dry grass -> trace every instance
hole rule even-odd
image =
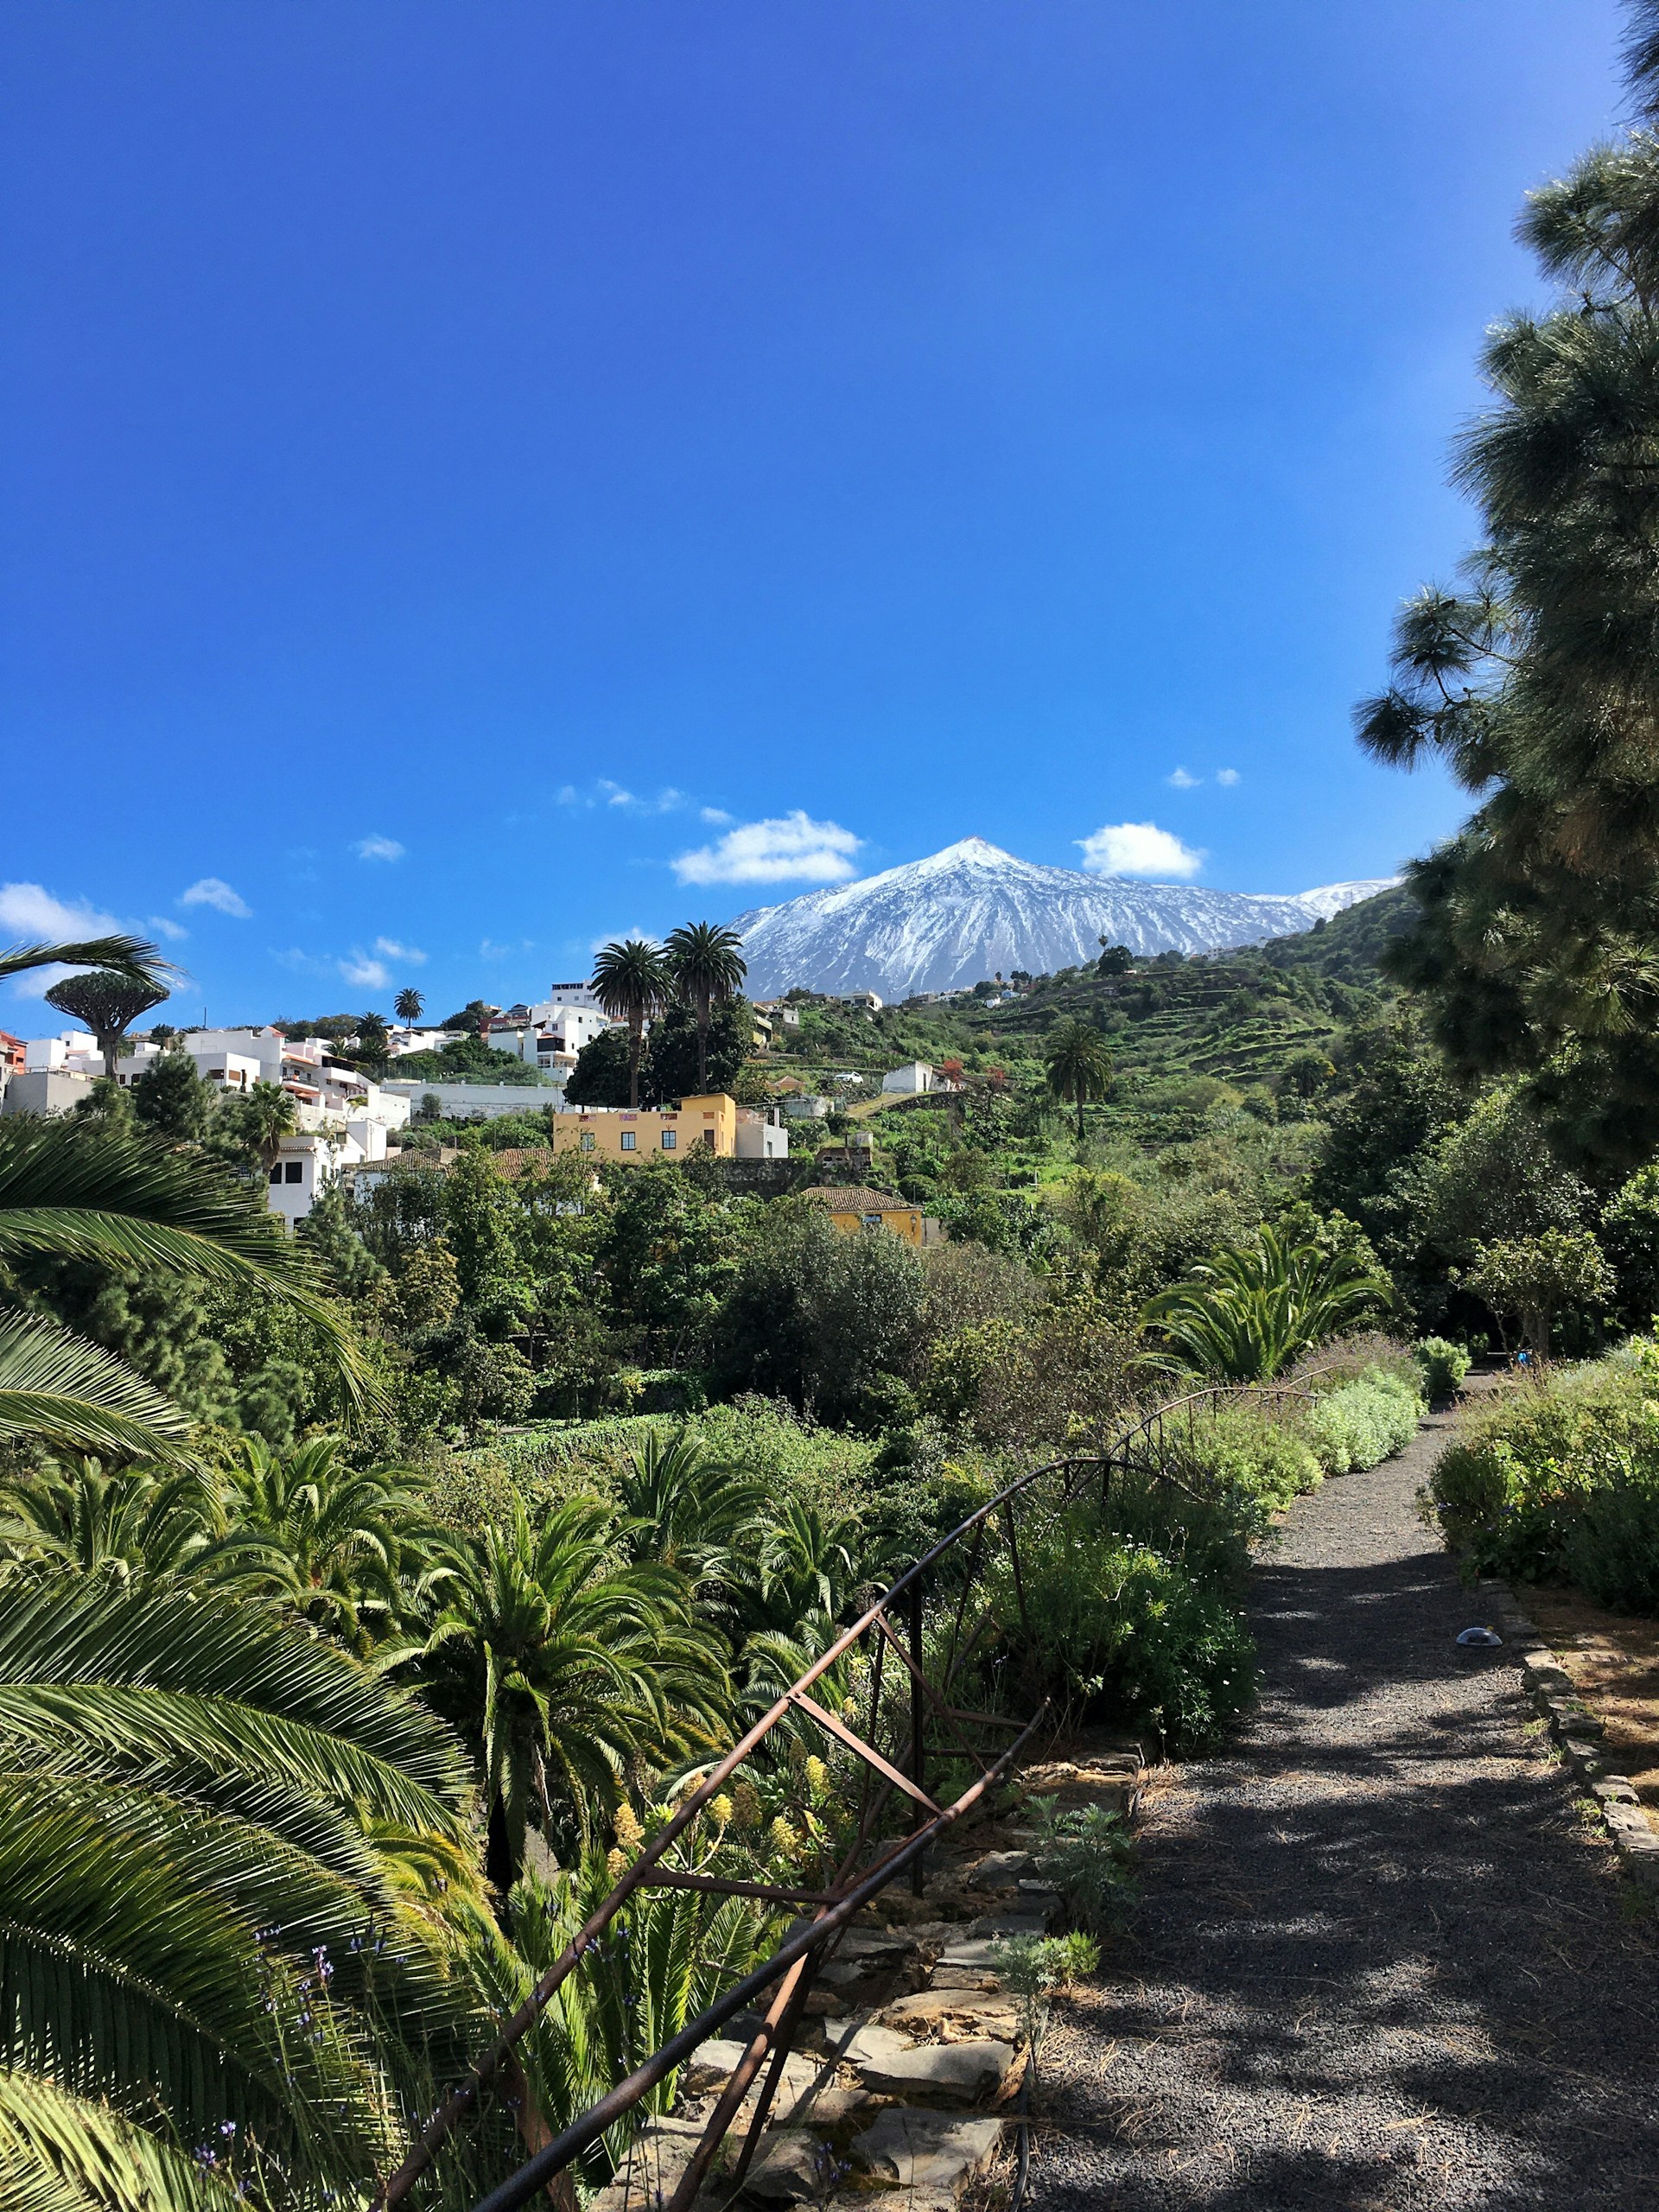
[[[1535,1586],[1519,1592],[1523,1607],[1543,1637],[1557,1650],[1578,1691],[1605,1722],[1606,1743],[1649,1811],[1659,1811],[1659,1622],[1613,1613],[1592,1603],[1575,1589]]]

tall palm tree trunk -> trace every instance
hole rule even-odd
[[[707,1069],[707,1049],[711,1021],[712,999],[707,989],[698,991],[696,999],[698,1090],[701,1095],[708,1095]]]
[[[639,1109],[639,1065],[643,1045],[643,1022],[637,1013],[630,1023],[629,1071],[630,1075],[630,1109],[635,1111]]]

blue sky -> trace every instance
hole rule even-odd
[[[0,938],[86,911],[161,929],[193,978],[178,1007],[218,1022],[379,1005],[412,982],[437,1014],[477,993],[504,1002],[583,972],[594,939],[740,910],[979,834],[1036,861],[1171,871],[1226,888],[1274,892],[1387,872],[1458,820],[1454,792],[1364,765],[1348,737],[1351,703],[1380,681],[1394,603],[1457,560],[1471,525],[1446,481],[1446,442],[1479,400],[1471,364],[1485,324],[1537,291],[1510,232],[1520,197],[1618,119],[1618,10],[1605,0],[1192,0],[1154,10],[1123,0],[513,0],[20,2],[0,19],[0,721],[6,757]],[[0,1022],[46,1026],[12,998]]]

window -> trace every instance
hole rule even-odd
[[[661,1148],[667,1152],[677,1148],[677,1137],[676,1129],[664,1128],[661,1136]]]
[[[272,1166],[270,1172],[269,1180],[271,1185],[280,1184],[283,1179],[283,1165],[279,1162]]]
[[[862,1215],[862,1226],[867,1230],[879,1230],[882,1225],[882,1217],[879,1212]]]
[[[580,1136],[580,1148],[585,1152],[592,1152],[595,1147],[595,1138],[593,1133],[584,1132]]]
[[[715,1132],[712,1129],[705,1129],[702,1132],[701,1143],[702,1147],[712,1151],[715,1148],[716,1140]]]
[[[632,1129],[621,1132],[620,1141],[621,1150],[626,1151],[636,1150],[636,1134]]]
[[[296,1159],[284,1162],[285,1179],[286,1184],[294,1185],[302,1183],[303,1176],[303,1161]]]

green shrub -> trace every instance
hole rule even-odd
[[[1369,1468],[1402,1449],[1414,1433],[1422,1407],[1414,1385],[1386,1369],[1376,1368],[1319,1398],[1303,1418],[1302,1433],[1325,1472],[1336,1474]]]
[[[1614,1610],[1646,1615],[1659,1614],[1659,1471],[1645,1467],[1638,1476],[1621,1476],[1605,1487],[1592,1491],[1567,1535],[1563,1551],[1568,1576],[1595,1601]]]
[[[1467,1416],[1433,1471],[1426,1496],[1449,1543],[1466,1550],[1478,1570],[1531,1580],[1571,1573],[1603,1602],[1635,1606],[1643,1602],[1650,1494],[1659,1479],[1659,1402],[1650,1395],[1652,1347],[1635,1346],[1625,1355],[1564,1370]]]
[[[1194,1423],[1189,1446],[1195,1465],[1217,1482],[1229,1485],[1262,1510],[1253,1519],[1259,1528],[1271,1513],[1284,1510],[1297,1496],[1318,1485],[1322,1472],[1319,1459],[1298,1430],[1266,1407],[1243,1403],[1224,1403]]]
[[[1462,1346],[1440,1337],[1429,1337],[1414,1346],[1414,1354],[1421,1373],[1423,1393],[1432,1403],[1450,1398],[1459,1389],[1471,1365],[1470,1355]]]
[[[1098,1532],[1094,1506],[1079,1504],[1025,1535],[1020,1547],[1024,1605],[1006,1558],[992,1573],[991,1608],[1029,1694],[1049,1695],[1078,1719],[1110,1718],[1149,1728],[1179,1756],[1210,1745],[1254,1694],[1253,1646],[1241,1619],[1225,1599],[1199,1584],[1179,1565],[1147,1547]]]

